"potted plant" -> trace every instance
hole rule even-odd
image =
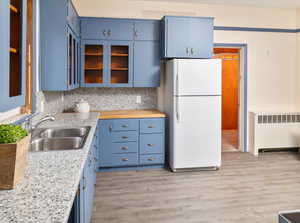
[[[12,189],[21,181],[24,176],[25,171],[27,163],[27,157],[28,149],[30,141],[30,137],[27,131],[20,126],[14,125],[8,124],[10,125],[0,125],[0,189]]]

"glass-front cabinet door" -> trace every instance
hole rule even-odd
[[[0,46],[1,51],[0,58],[0,75],[1,79],[0,88],[0,111],[3,111],[21,106],[23,106],[25,102],[25,94],[26,58],[26,10],[27,0],[0,0],[0,30],[1,34],[0,41],[1,41]]]
[[[133,60],[132,55],[133,57],[133,45],[131,41],[111,41],[108,43],[109,53],[109,71],[108,75],[109,79],[108,81],[110,86],[113,87],[132,87],[133,85],[133,72],[132,66]]]
[[[88,86],[92,87],[103,86],[107,83],[107,71],[106,67],[107,61],[106,48],[107,48],[104,41],[83,41],[82,44],[82,77],[81,79],[82,85],[88,87]]]

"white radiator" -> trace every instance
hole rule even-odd
[[[253,154],[257,156],[259,152],[259,149],[275,149],[300,147],[300,113],[262,113],[250,112],[249,121],[249,151]]]

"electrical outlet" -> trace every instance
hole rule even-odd
[[[137,96],[136,98],[136,102],[137,104],[141,104],[142,102],[141,96]]]

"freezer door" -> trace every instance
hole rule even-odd
[[[172,169],[189,168],[214,167],[219,167],[221,164],[221,96],[203,96],[201,97],[174,97],[175,109],[173,128],[173,141],[171,150],[173,150],[171,154],[173,155],[172,163],[170,165]]]
[[[175,79],[175,95],[187,95],[185,96],[194,95],[221,95],[221,84],[222,75],[221,71],[222,65],[220,59],[177,59],[177,71]]]

